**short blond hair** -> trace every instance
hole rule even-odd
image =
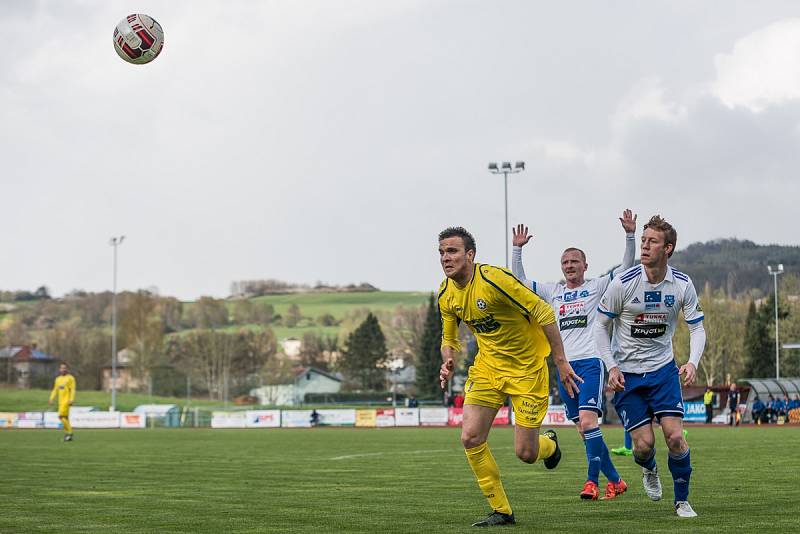
[[[643,229],[645,230],[649,228],[663,233],[665,242],[665,244],[671,244],[673,249],[669,252],[668,257],[671,257],[676,247],[677,241],[677,232],[674,227],[659,215],[658,214],[651,217],[649,221],[644,225]]]

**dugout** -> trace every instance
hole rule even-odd
[[[800,395],[800,378],[783,378],[779,379],[761,378],[745,378],[738,380],[738,384],[746,384],[750,387],[752,394],[747,395],[746,408],[742,418],[749,422],[752,422],[752,405],[756,395],[764,402],[766,403],[770,394],[777,399],[786,396],[790,398],[795,394]]]
[[[133,411],[134,413],[143,414],[147,417],[148,426],[180,427],[180,410],[178,406],[174,404],[144,404],[136,407]]]

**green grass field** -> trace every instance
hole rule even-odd
[[[406,292],[379,291],[375,292],[329,293],[302,293],[282,295],[272,295],[254,298],[253,302],[273,304],[276,313],[285,314],[291,304],[296,304],[300,309],[303,315],[315,319],[323,314],[328,313],[339,319],[343,318],[347,313],[355,309],[364,308],[374,311],[391,311],[399,306],[416,307],[426,303],[431,293],[421,292]]]
[[[0,431],[2,462],[0,493],[0,532],[159,532],[227,533],[252,532],[308,533],[452,533],[473,531],[468,525],[489,511],[466,463],[456,428],[400,429],[326,429],[77,431],[74,443],[62,443],[60,431]],[[799,524],[800,428],[690,428],[688,439],[693,451],[692,503],[700,517],[682,521],[672,513],[672,487],[662,444],[658,456],[665,490],[662,502],[650,502],[642,491],[640,471],[629,457],[615,460],[631,489],[614,501],[583,502],[577,496],[585,475],[585,455],[576,433],[568,427],[560,431],[564,459],[555,471],[524,464],[514,457],[512,428],[494,428],[490,440],[518,521],[516,532],[797,532]],[[622,430],[607,426],[604,433],[612,447],[622,440]]]

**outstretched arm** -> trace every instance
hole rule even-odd
[[[522,247],[529,242],[533,236],[528,234],[528,228],[522,224],[518,224],[515,228],[512,228],[513,237],[512,238],[513,249],[512,254],[512,271],[515,276],[527,286],[531,285],[529,280],[526,277],[522,261]]]
[[[632,213],[631,209],[625,209],[619,220],[625,232],[625,250],[621,265],[612,271],[612,275],[615,276],[633,266],[635,258],[635,235],[637,215]]]

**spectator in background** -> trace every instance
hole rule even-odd
[[[407,398],[407,407],[411,408],[415,408],[419,406],[418,401],[415,396],[412,395]]]
[[[312,427],[316,427],[319,423],[319,415],[318,413],[314,408],[310,416],[310,424]]]
[[[738,416],[739,414],[738,409],[740,396],[736,384],[731,384],[729,393],[728,398],[728,402],[730,413],[730,425],[733,426],[735,425],[738,426],[740,421]]]
[[[752,407],[752,417],[755,424],[760,425],[763,419],[766,415],[766,406],[760,399],[756,394]]]
[[[463,408],[464,401],[464,397],[461,393],[457,393],[454,397],[453,402],[453,406],[456,408]]]
[[[789,411],[799,408],[800,408],[800,399],[798,396],[798,394],[794,394],[789,404]]]
[[[767,422],[773,422],[773,418],[775,417],[775,401],[772,395],[768,394],[768,400],[766,406],[766,414]]]
[[[713,404],[714,394],[710,387],[707,387],[704,396],[704,403],[706,415],[706,423],[708,424],[712,423],[713,415]]]
[[[778,418],[782,423],[787,421],[788,409],[788,397],[785,396],[784,399],[776,399],[777,409],[777,414]]]

